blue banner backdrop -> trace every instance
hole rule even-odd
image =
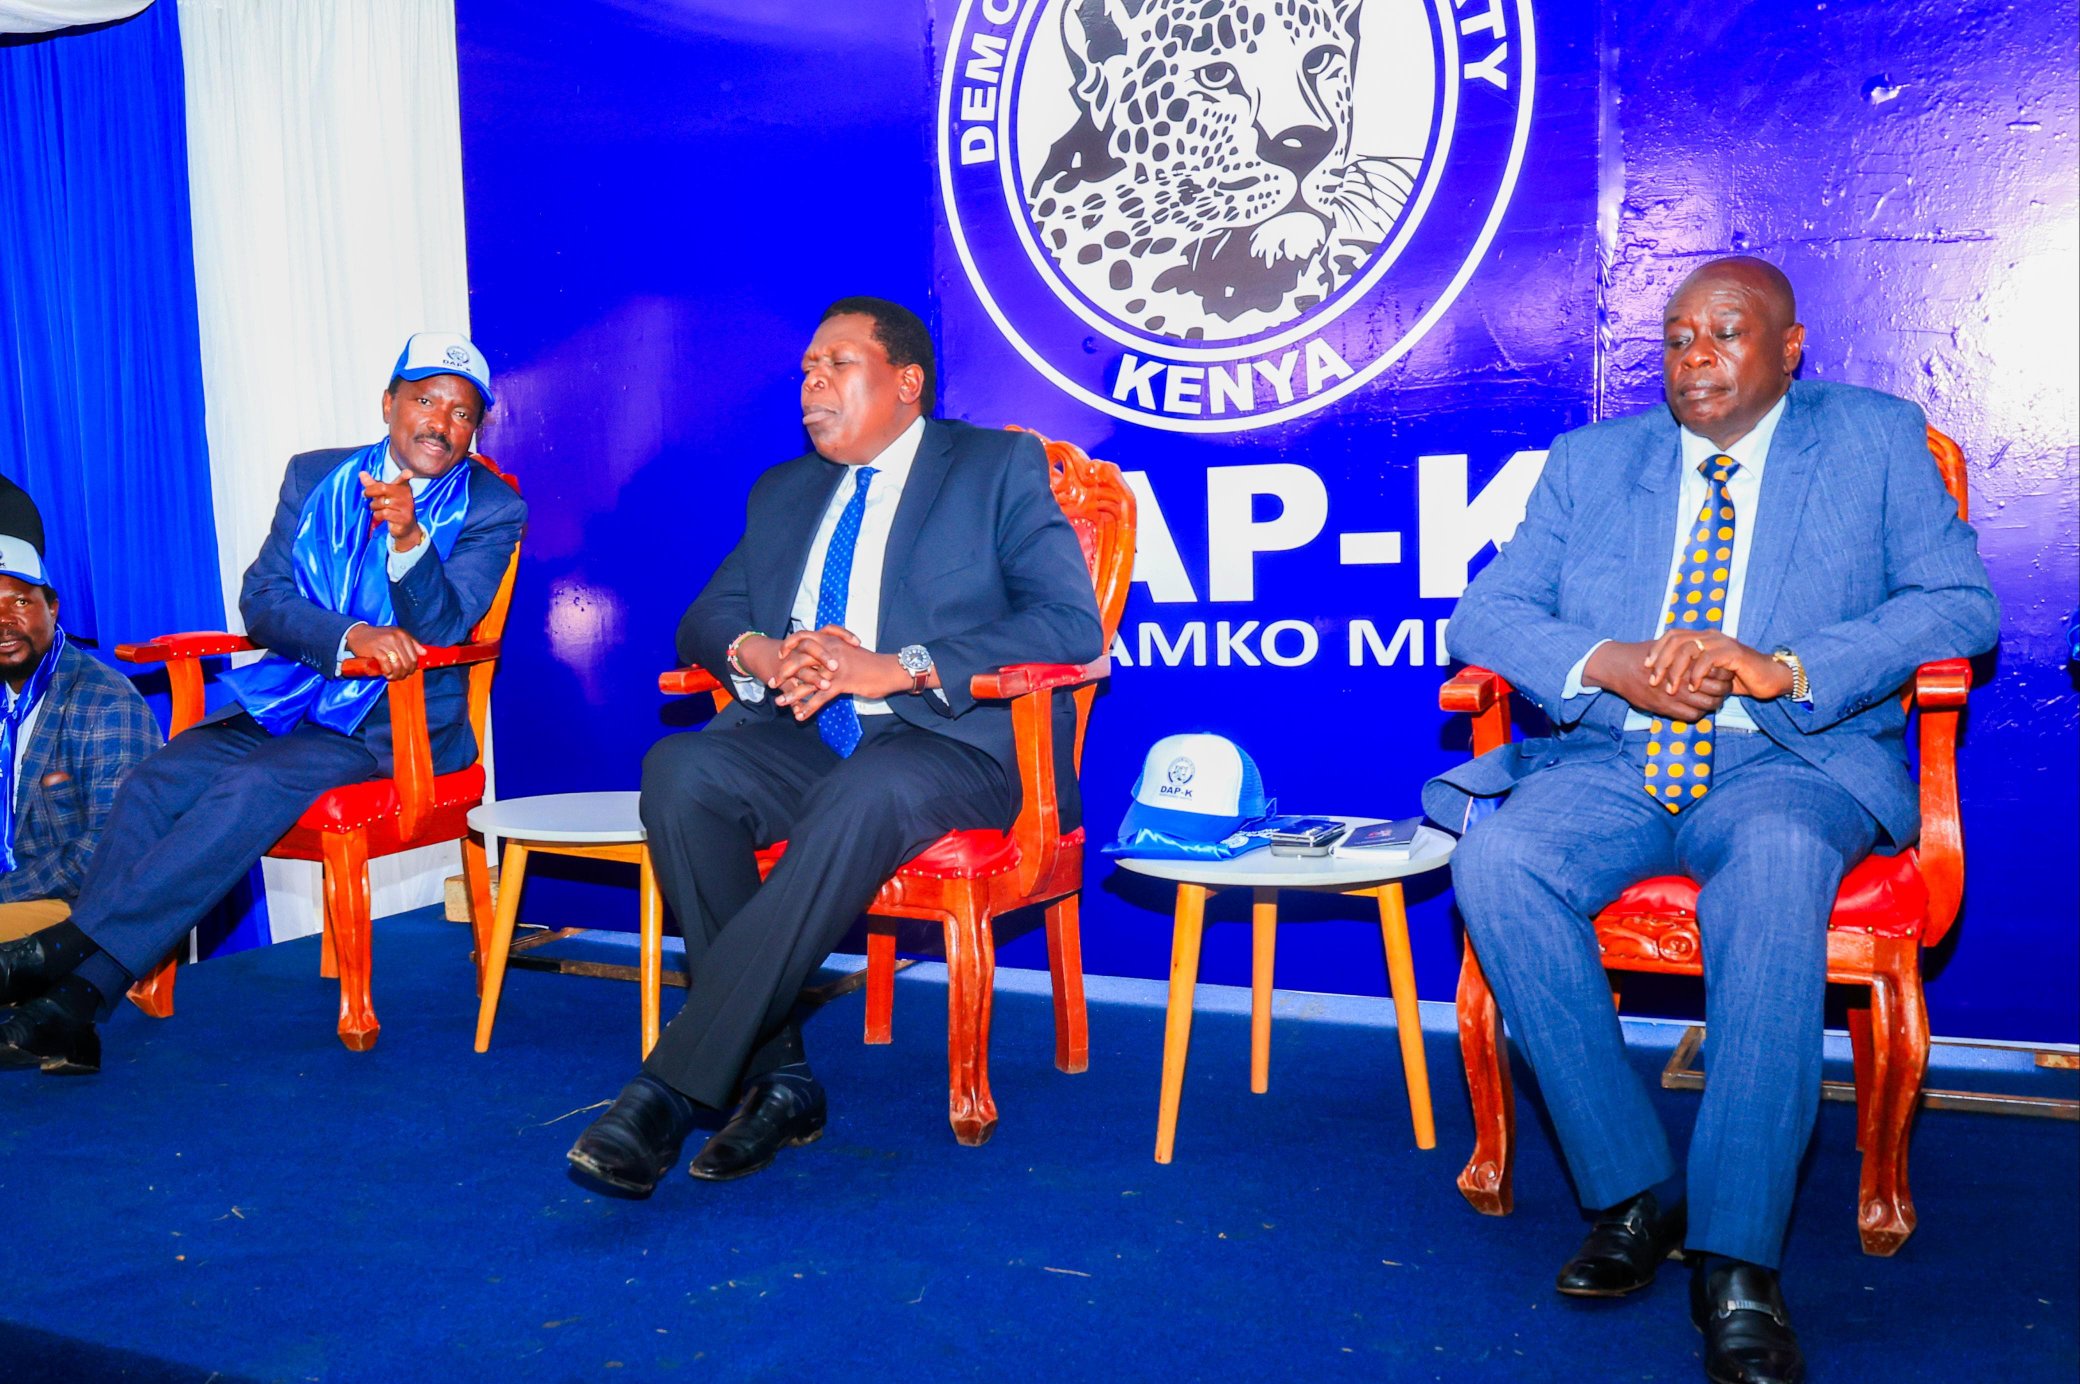
[[[715,0],[497,4],[460,0],[464,143],[477,333],[511,384],[485,444],[527,481],[536,512],[497,709],[503,793],[632,786],[649,742],[698,715],[653,693],[678,612],[740,529],[742,496],[759,470],[798,451],[794,364],[823,302],[850,291],[928,302],[943,349],[944,413],[1066,437],[1129,471],[1143,502],[1139,574],[1083,774],[1092,832],[1110,832],[1147,744],[1175,729],[1216,729],[1246,745],[1289,810],[1412,812],[1421,779],[1465,752],[1465,732],[1436,711],[1453,598],[1515,521],[1555,432],[1659,400],[1654,336],[1666,291],[1701,257],[1749,249],[1784,263],[1801,290],[1811,375],[1874,384],[1919,400],[1973,457],[1974,510],[2010,626],[1974,703],[1963,760],[1970,869],[1965,917],[1930,993],[1937,1032],[2069,1040],[2076,1034],[2075,864],[2040,847],[2075,836],[2075,699],[2057,633],[2076,586],[2073,300],[2075,197],[2059,153],[2077,133],[2073,97],[2031,55],[2070,49],[2071,18],[2017,3],[1974,5],[1968,40],[1930,4],[1632,11],[1575,0],[1323,0],[1314,27],[1251,46],[1214,25],[1204,47],[1173,39],[1164,1],[951,0],[830,9],[800,0],[744,12]],[[1287,988],[1381,992],[1377,925],[1351,900],[1289,908],[1277,979]],[[1165,975],[1170,896],[1096,863],[1085,893],[1086,964],[1094,973]],[[1417,974],[1425,998],[1449,998],[1457,967],[1449,888],[1436,876],[1411,893]],[[626,888],[530,889],[529,914],[554,922],[632,919]],[[1236,983],[1247,977],[1245,929],[1210,932],[1202,977]],[[1116,139],[1135,140],[1173,176],[1138,186],[1111,167]],[[1281,138],[1259,145],[1230,135],[1243,102]],[[1005,964],[1043,965],[1037,936],[1005,947]]]

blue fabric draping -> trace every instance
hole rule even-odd
[[[371,522],[360,476],[382,476],[390,443],[387,436],[346,456],[306,497],[291,552],[298,591],[311,602],[377,627],[396,624],[388,570],[389,528]],[[347,736],[356,733],[387,687],[382,678],[334,678],[272,651],[256,663],[222,676],[242,706],[270,735],[283,735],[305,720]],[[414,495],[418,524],[440,559],[446,561],[467,519],[470,464],[464,459],[427,484]]]
[[[165,3],[108,28],[0,45],[0,472],[18,481],[38,501],[47,531],[47,560],[68,632],[107,647],[170,630],[220,627],[224,617],[210,488],[190,221],[178,7]],[[256,351],[256,377],[269,356]]]

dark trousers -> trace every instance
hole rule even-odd
[[[783,717],[668,737],[651,748],[643,768],[641,812],[659,884],[684,933],[690,984],[686,1000],[645,1063],[648,1072],[705,1105],[727,1108],[747,1081],[803,1055],[799,1030],[790,1018],[800,988],[898,866],[950,829],[1007,827],[1017,808],[1006,768],[978,749],[888,716],[862,717],[867,735],[850,759],[836,757],[809,724]],[[761,885],[754,849],[785,839],[790,844],[782,861]]]
[[[1801,1161],[1819,1106],[1828,920],[1842,876],[1871,849],[1881,829],[1842,787],[1760,734],[1723,731],[1717,738],[1710,795],[1673,816],[1646,795],[1638,764],[1624,757],[1551,768],[1522,779],[1502,808],[1466,833],[1451,863],[1458,905],[1509,1028],[1533,1069],[1584,1206],[1607,1208],[1672,1175],[1675,1168],[1666,1134],[1628,1057],[1591,920],[1630,883],[1653,875],[1686,873],[1700,884],[1697,910],[1706,994],[1708,1073],[1688,1154],[1689,1246],[1774,1267],[1779,1262]]]
[[[151,969],[235,885],[321,794],[330,789],[378,776],[379,763],[360,740],[304,723],[283,736],[271,736],[246,714],[195,726],[132,769],[116,796],[71,919],[133,979]]]

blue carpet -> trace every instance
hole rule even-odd
[[[1162,1014],[1146,1004],[1094,1004],[1090,1074],[1053,1071],[1050,1007],[1042,995],[999,993],[993,1049],[1001,1128],[986,1148],[958,1148],[945,1124],[943,987],[916,973],[898,980],[895,1046],[862,1046],[858,995],[835,1001],[810,1026],[811,1054],[833,1097],[829,1134],[745,1182],[707,1186],[676,1172],[647,1204],[599,1198],[565,1179],[562,1152],[637,1059],[636,989],[620,982],[513,973],[491,1053],[475,1056],[467,934],[426,912],[380,923],[374,950],[380,1045],[357,1057],[333,1038],[335,994],[308,939],[184,969],[175,1019],[158,1024],[127,1009],[106,1028],[106,1070],[86,1080],[0,1073],[0,1203],[10,1211],[0,1308],[0,1380],[317,1380],[945,1378],[1431,1380],[1702,1378],[1679,1270],[1636,1299],[1587,1309],[1554,1296],[1550,1277],[1582,1232],[1565,1180],[1531,1107],[1522,1108],[1516,1215],[1476,1217],[1452,1185],[1471,1138],[1454,1042],[1428,1036],[1441,1146],[1415,1150],[1390,1029],[1291,1019],[1275,1028],[1271,1093],[1248,1095],[1246,1020],[1204,1011],[1196,1024],[1175,1164],[1151,1162]],[[1806,1173],[1785,1278],[1817,1380],[2063,1380],[2080,1368],[2080,1127],[1933,1111],[1921,1119],[1913,1151],[1921,1228],[1896,1260],[1867,1260],[1856,1249],[1852,1109],[1828,1103]],[[1686,1131],[1696,1097],[1660,1093],[1672,1129]]]

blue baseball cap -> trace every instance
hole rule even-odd
[[[393,371],[393,377],[415,381],[441,374],[453,374],[469,380],[478,389],[484,409],[489,410],[495,403],[488,364],[481,352],[465,337],[455,333],[421,332],[409,337]]]
[[[34,586],[45,587],[50,585],[42,558],[35,545],[24,538],[9,534],[0,534],[0,575],[13,577]]]
[[[1220,841],[1247,823],[1270,810],[1256,764],[1240,747],[1223,736],[1207,733],[1170,735],[1156,742],[1148,752],[1119,832],[1123,840],[1144,829],[1186,841]]]

